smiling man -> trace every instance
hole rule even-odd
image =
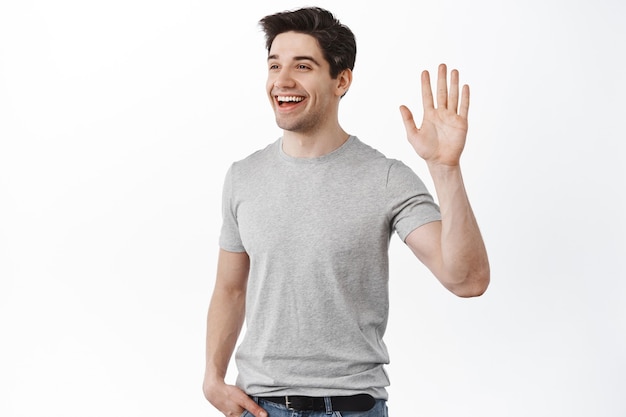
[[[289,31],[276,35],[269,47],[267,88],[270,100],[273,106],[278,126],[289,133],[283,136],[283,149],[287,154],[298,157],[318,157],[339,148],[349,136],[339,125],[338,116],[339,99],[349,88],[352,78],[351,69],[345,68],[337,74],[337,69],[332,69],[319,46],[317,39],[308,34]]]
[[[489,265],[485,247],[464,188],[459,162],[466,138],[470,88],[459,88],[459,72],[452,70],[449,89],[445,64],[439,66],[435,107],[428,71],[422,73],[423,122],[418,129],[408,108],[400,108],[410,144],[427,164],[437,191],[438,206],[420,179],[402,162],[388,158],[343,130],[338,119],[339,103],[351,85],[357,46],[352,32],[324,9],[307,8],[270,15],[260,21],[266,35],[268,54],[267,94],[283,135],[267,147],[233,164],[227,173],[223,191],[223,219],[216,281],[207,319],[206,367],[203,388],[206,398],[226,416],[246,415],[281,417],[301,413],[314,417],[340,412],[343,416],[386,416],[388,379],[383,366],[390,361],[383,341],[388,315],[388,251],[391,235],[395,232],[448,290],[461,297],[481,296],[489,284]],[[236,385],[228,385],[223,379],[245,319],[247,332],[235,355],[239,372]]]

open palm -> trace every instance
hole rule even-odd
[[[468,127],[469,89],[468,85],[463,86],[459,104],[459,75],[457,70],[452,70],[449,92],[447,84],[447,68],[445,64],[441,64],[438,69],[437,92],[437,107],[435,107],[431,87],[429,72],[423,70],[421,79],[422,87],[422,98],[424,109],[422,125],[418,129],[411,112],[406,106],[401,106],[400,109],[409,141],[420,157],[430,164],[450,166],[458,165],[465,143]]]

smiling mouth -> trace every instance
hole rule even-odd
[[[296,104],[302,102],[305,98],[306,97],[298,96],[275,96],[275,98],[279,106],[283,106],[292,104]]]

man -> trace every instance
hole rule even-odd
[[[410,144],[429,167],[440,204],[436,205],[421,181],[405,164],[387,158],[344,131],[338,121],[338,104],[350,87],[356,49],[353,33],[322,8],[308,8],[267,16],[260,22],[266,34],[268,53],[267,93],[283,136],[271,145],[230,166],[223,190],[223,221],[215,286],[207,319],[206,373],[203,388],[206,398],[225,415],[288,416],[294,410],[321,416],[337,411],[353,416],[385,416],[388,380],[383,367],[389,360],[383,337],[388,315],[388,245],[394,230],[445,287],[461,298],[482,295],[489,283],[489,266],[486,251],[463,185],[459,163],[467,132],[469,89],[465,85],[459,97],[459,72],[452,71],[448,92],[446,65],[439,66],[435,108],[428,71],[421,74],[424,117],[419,129],[407,107],[400,108]],[[245,317],[248,328],[236,356],[239,373],[236,387],[223,381]]]

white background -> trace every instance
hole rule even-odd
[[[219,416],[201,395],[205,316],[215,273],[222,179],[229,165],[280,136],[264,93],[265,51],[257,20],[267,14],[307,4],[288,1],[210,3],[206,1],[1,1],[0,8],[0,416]],[[626,189],[624,120],[626,84],[624,56],[626,6],[617,0],[575,1],[388,1],[375,3],[335,0],[316,3],[331,10],[356,33],[359,48],[353,86],[341,105],[343,127],[388,156],[405,160],[433,189],[425,167],[407,143],[397,106],[407,103],[420,118],[419,73],[423,68],[433,72],[441,61],[460,69],[462,81],[471,85],[470,130],[463,165],[467,187],[487,244],[492,266],[492,285],[483,297],[464,301],[444,291],[394,235],[392,243],[391,312],[386,340],[392,357],[389,407],[393,416],[626,416]]]

